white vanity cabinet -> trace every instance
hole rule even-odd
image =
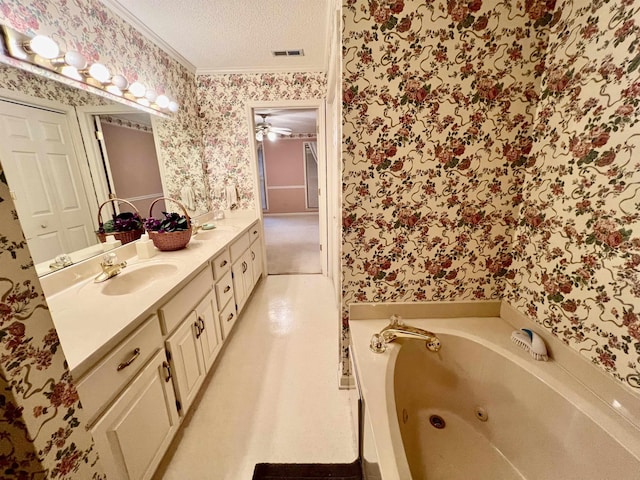
[[[111,406],[98,420],[90,430],[107,476],[110,480],[145,480],[151,478],[177,430],[179,424],[179,420],[171,378],[171,373],[163,350],[159,350]]]
[[[84,409],[90,421],[89,426],[109,480],[139,480],[151,477],[178,428],[179,421],[170,369],[165,357],[160,326],[157,315],[153,315],[126,338],[108,355],[79,380],[77,387]]]
[[[261,276],[263,271],[262,265],[263,257],[259,222],[255,222],[241,237],[231,244],[230,249],[232,265],[234,292],[238,314],[240,313],[244,306],[254,287]]]
[[[226,339],[235,323],[237,318],[237,313],[235,297],[236,297],[234,286],[233,275],[231,267],[231,256],[230,249],[227,248],[213,260],[212,264],[214,275],[216,296],[219,313],[219,321],[222,333],[223,339]]]
[[[215,296],[212,290],[213,282],[210,268],[207,266],[168,302],[160,310],[165,332],[169,335],[166,341],[167,355],[174,373],[173,379],[181,415],[184,414],[192,403],[222,345],[222,338],[217,317],[217,306]]]

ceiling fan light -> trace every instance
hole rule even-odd
[[[264,138],[263,132],[264,131],[260,130],[256,132],[255,137],[257,141],[262,142]]]
[[[268,131],[267,133],[267,137],[270,141],[274,141],[277,139],[277,135],[276,133],[272,131]]]

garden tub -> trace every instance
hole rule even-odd
[[[377,354],[369,349],[370,336],[388,324],[388,319],[351,321],[351,350],[366,414],[365,449],[375,450],[375,464],[367,453],[362,463],[371,478],[381,478],[385,480],[533,479],[640,479],[640,433],[637,426],[612,405],[608,405],[552,359],[547,362],[537,361],[509,340],[513,327],[499,317],[438,319],[406,319],[405,324],[436,332],[443,347],[436,353],[429,351],[420,339],[399,339],[389,344],[385,353]]]

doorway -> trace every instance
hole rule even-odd
[[[253,106],[250,112],[255,134],[261,129],[273,127],[279,133],[276,139],[270,140],[264,131],[252,137],[255,145],[257,188],[264,229],[267,273],[271,275],[282,274],[322,274],[326,271],[323,267],[323,236],[322,221],[327,216],[318,193],[325,161],[318,158],[325,150],[316,146],[325,139],[320,133],[320,109],[316,106],[270,106]]]

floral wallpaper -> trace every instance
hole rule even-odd
[[[532,129],[550,23],[553,16],[553,1],[541,2],[436,1],[400,0],[391,1],[347,0],[343,6],[343,254],[343,354],[348,343],[348,303],[371,302],[502,299],[506,279],[513,275],[512,235],[517,223],[517,209],[523,200],[520,194],[524,171],[533,144]],[[346,360],[342,371],[348,373]]]
[[[78,395],[72,380],[28,250],[3,171],[0,164],[0,222],[2,229],[0,236],[0,339],[0,404],[2,411],[0,426],[0,479],[33,478],[68,479],[75,478],[105,479],[90,433],[85,429]]]
[[[353,302],[482,299],[503,299],[627,386],[640,389],[640,270],[639,199],[640,163],[634,157],[640,113],[640,6],[636,0],[591,2],[542,0],[491,2],[480,0],[346,0],[342,8],[345,24],[343,35],[343,306]],[[343,346],[348,340],[348,314],[344,310]]]
[[[640,183],[639,139],[640,101],[640,1],[601,1],[595,2],[559,1],[550,31],[540,94],[533,130],[533,145],[526,163],[519,217],[513,240],[513,263],[506,297],[510,303],[616,378],[634,389],[640,389]]]
[[[251,149],[255,147],[250,143],[247,128],[247,103],[255,101],[272,101],[322,99],[326,96],[326,75],[322,73],[267,73],[263,74],[237,74],[197,75],[198,97],[204,142],[204,152],[207,180],[212,193],[212,209],[227,208],[223,192],[225,187],[235,185],[237,189],[240,209],[254,209],[256,200],[254,196],[254,180],[251,162]]]
[[[55,1],[42,2],[37,0],[10,0],[0,3],[0,22],[27,34],[48,34],[58,42],[63,50],[73,49],[82,53],[91,62],[98,60],[108,66],[112,72],[122,74],[131,82],[138,80],[159,93],[166,93],[180,104],[180,111],[169,120],[160,120],[154,132],[160,144],[159,158],[163,165],[167,194],[172,197],[179,198],[181,188],[188,185],[193,187],[196,194],[196,214],[203,213],[209,210],[209,192],[205,180],[202,159],[202,139],[197,113],[195,74],[188,70],[97,0]],[[65,94],[57,96],[59,85],[55,83],[47,87],[42,87],[41,82],[32,83],[31,75],[13,70],[8,80],[6,72],[0,87],[19,90],[31,95],[74,104],[74,99]],[[93,104],[104,101],[81,92],[80,97],[95,98],[82,104]]]

